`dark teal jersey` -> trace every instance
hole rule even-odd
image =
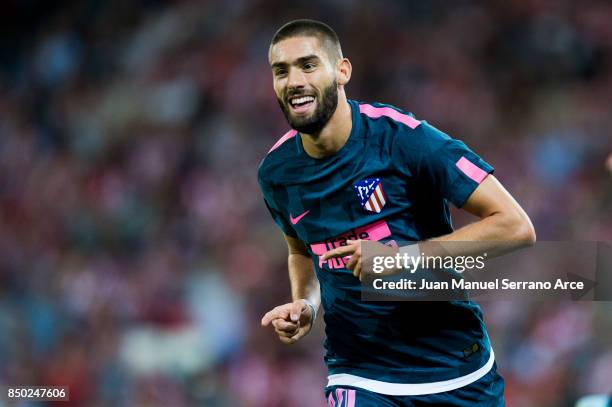
[[[258,176],[266,205],[275,221],[285,234],[300,239],[309,248],[320,284],[326,327],[326,362],[330,375],[344,373],[394,383],[426,383],[450,380],[470,373],[484,366],[491,357],[490,345],[480,307],[472,301],[434,302],[365,302],[361,300],[361,285],[341,259],[320,260],[320,255],[353,239],[368,239],[387,244],[409,241],[420,241],[452,232],[448,201],[461,208],[479,184],[493,168],[461,142],[450,137],[428,124],[397,108],[379,103],[367,104],[349,100],[352,111],[352,130],[347,142],[338,152],[320,159],[309,157],[304,150],[300,133],[289,131],[274,145],[260,165]]]

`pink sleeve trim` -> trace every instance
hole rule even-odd
[[[268,152],[268,154],[279,147],[285,142],[290,139],[296,136],[297,132],[297,131],[292,129],[283,135],[272,147]]]
[[[415,129],[421,122],[406,114],[403,114],[389,107],[375,107],[369,104],[360,104],[360,112],[372,118],[377,118],[383,116],[389,117],[394,120],[402,123],[406,125],[412,129]]]
[[[479,184],[485,179],[488,173],[477,166],[471,162],[463,156],[456,162],[456,166],[467,176]]]

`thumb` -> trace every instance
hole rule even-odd
[[[302,300],[298,300],[294,302],[293,302],[290,309],[290,319],[295,322],[297,322],[300,318],[300,316],[304,307],[304,301]]]

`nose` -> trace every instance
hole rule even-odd
[[[297,88],[301,88],[305,87],[306,83],[306,78],[304,74],[301,69],[291,68],[288,73],[287,83],[287,87],[290,89]]]

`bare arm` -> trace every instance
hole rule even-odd
[[[320,292],[319,283],[315,273],[311,257],[303,243],[298,239],[285,235],[288,247],[288,268],[291,287],[292,300],[306,299],[312,302],[318,310],[320,302]]]
[[[481,219],[449,234],[431,239],[429,242],[471,242],[464,246],[455,244],[451,245],[429,244],[425,242],[419,244],[421,250],[427,255],[434,255],[449,254],[454,256],[475,254],[485,252],[492,256],[496,256],[534,243],[536,239],[535,231],[529,217],[516,201],[493,175],[488,175],[468,199],[462,208]],[[440,247],[444,247],[444,253],[440,253]]]
[[[320,304],[320,292],[319,283],[315,273],[311,258],[304,244],[298,239],[285,235],[288,247],[288,267],[292,298],[293,302],[278,306],[264,315],[261,322],[264,327],[272,324],[281,342],[288,344],[294,343],[310,332],[315,318],[316,312]]]
[[[425,241],[409,247],[414,251],[414,255],[437,256],[458,256],[479,255],[486,252],[488,257],[495,257],[522,247],[532,245],[536,239],[535,231],[529,218],[522,208],[497,180],[494,176],[488,175],[470,196],[462,208],[481,219],[448,234]],[[360,240],[349,240],[347,245],[328,251],[322,257],[323,261],[335,257],[351,256],[351,260],[347,264],[347,268],[353,271],[354,275],[361,279],[361,270],[362,264]],[[395,256],[399,249],[379,244],[378,248],[371,250],[376,250],[377,255]]]

